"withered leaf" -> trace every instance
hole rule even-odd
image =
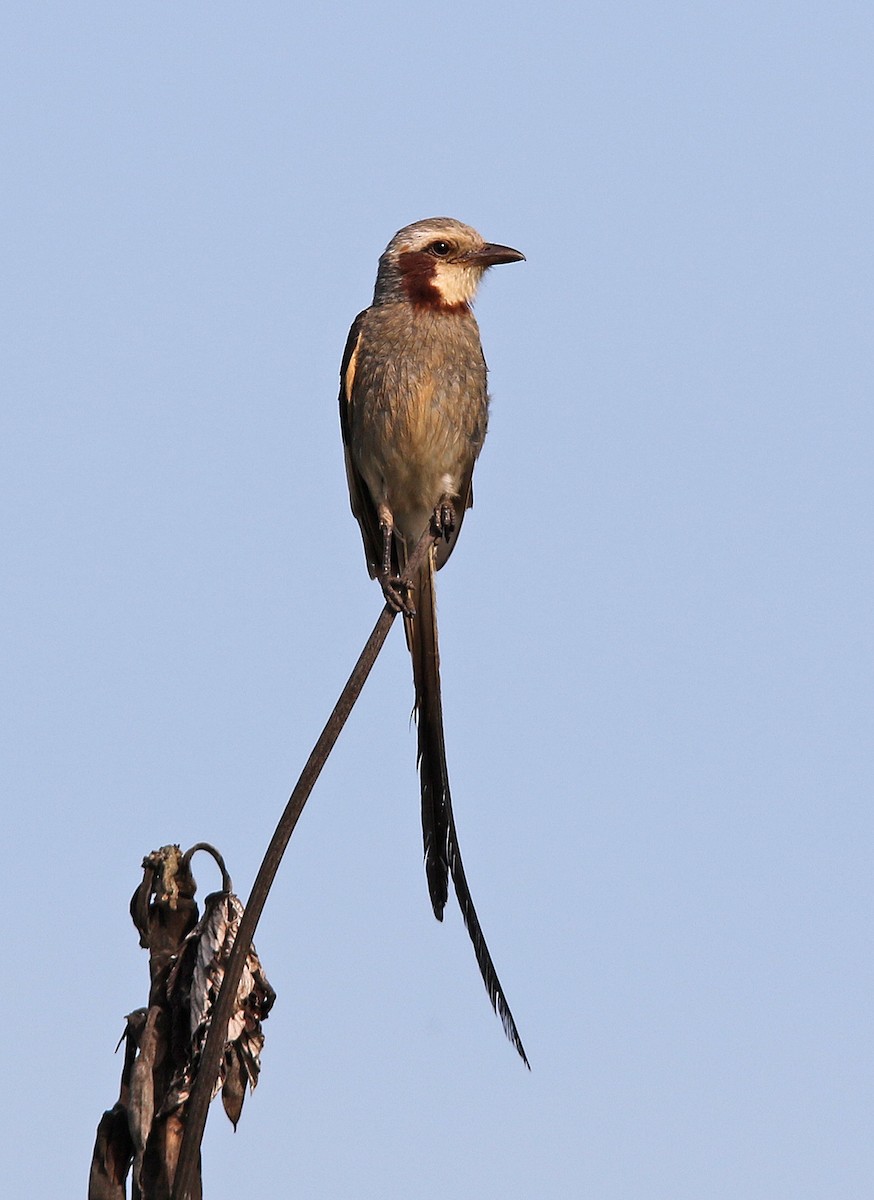
[[[188,1044],[161,1110],[167,1112],[187,1099],[210,1025],[213,1010],[244,909],[234,894],[214,893],[205,898],[203,916],[185,940],[182,951],[167,981],[167,992],[174,1010],[174,1026],[179,1029],[187,1016]],[[255,1088],[260,1070],[260,1054],[265,1042],[260,1023],[267,1015],[276,997],[265,975],[253,946],[247,956],[228,1027],[226,1050],[212,1096],[222,1090],[225,1110],[235,1126],[239,1119],[246,1085]]]
[[[241,1113],[244,1102],[248,1075],[241,1061],[237,1044],[233,1044],[226,1050],[224,1065],[224,1081],[222,1087],[222,1101],[226,1114],[236,1129]]]
[[[89,1179],[88,1200],[125,1200],[125,1181],[135,1153],[129,1129],[126,1109],[120,1101],[112,1109],[105,1112],[98,1126]]]

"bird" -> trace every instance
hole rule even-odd
[[[442,921],[450,876],[491,1003],[526,1067],[528,1060],[477,917],[463,867],[451,801],[443,726],[435,597],[435,574],[451,556],[466,513],[473,503],[472,474],[486,436],[489,408],[486,365],[472,303],[484,272],[495,265],[523,261],[526,256],[511,247],[485,241],[475,229],[453,218],[437,217],[409,224],[393,235],[379,261],[372,304],[354,319],[342,357],[339,404],[346,471],[352,511],[360,527],[369,574],[380,582],[388,606],[402,614],[413,671],[425,868],[433,914]],[[407,561],[422,536],[429,531],[434,541],[412,580],[403,579]]]

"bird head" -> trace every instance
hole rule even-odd
[[[380,259],[374,296],[374,305],[406,301],[417,307],[441,311],[458,311],[468,308],[484,273],[490,266],[524,260],[522,253],[507,246],[486,242],[476,230],[454,219],[441,217],[427,219],[407,226],[394,235]]]

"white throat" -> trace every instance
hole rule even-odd
[[[483,272],[482,267],[436,262],[433,281],[445,304],[452,306],[471,303],[474,297]]]

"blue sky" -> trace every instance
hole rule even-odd
[[[489,1009],[457,911],[434,923],[422,870],[409,661],[396,628],[299,825],[259,929],[257,947],[279,1000],[267,1024],[263,1077],[235,1135],[217,1110],[207,1128],[204,1179],[209,1200],[264,1189],[311,1198],[772,1200],[871,1194],[871,784],[872,100],[869,4],[614,4],[413,8],[376,1],[367,7],[203,4],[12,4],[1,45],[4,262],[0,493],[2,508],[2,788],[12,833],[6,867],[4,1176],[11,1195],[83,1195],[96,1122],[117,1095],[122,1017],[147,998],[147,965],[126,911],[143,855],[166,842],[217,844],[244,899],[285,799],[380,608],[348,506],[336,409],[338,365],[350,320],[370,299],[377,257],[396,228],[427,215],[455,215],[529,258],[488,277],[476,306],[491,371],[492,424],[476,476],[476,507],[439,585],[446,735],[458,826],[471,888],[534,1070],[522,1069]],[[201,893],[219,885],[203,863]]]

